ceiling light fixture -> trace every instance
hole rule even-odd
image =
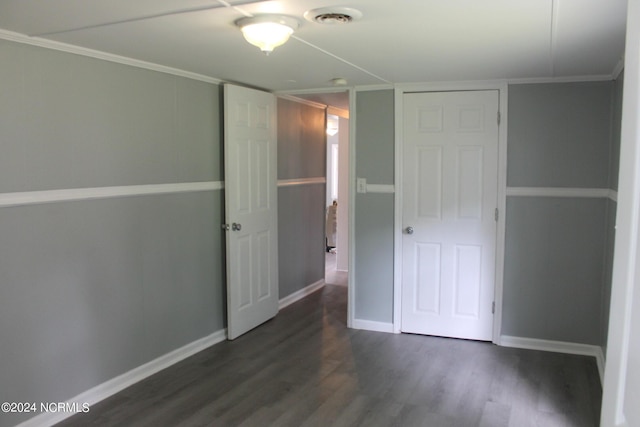
[[[330,136],[334,136],[338,133],[339,129],[335,127],[329,127],[329,125],[326,129],[326,133]]]
[[[234,22],[241,30],[246,40],[251,44],[258,47],[263,52],[268,55],[275,48],[285,43],[293,32],[298,28],[299,24],[296,19],[288,16],[280,15],[258,15],[260,16],[242,18]]]

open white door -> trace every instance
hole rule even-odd
[[[403,157],[403,178],[402,301],[401,328],[403,332],[491,341],[493,324],[492,304],[494,296],[496,243],[496,221],[494,213],[497,206],[498,156],[498,130],[497,115],[499,104],[498,91],[469,91],[465,92],[410,93],[404,94]]]
[[[227,84],[224,88],[224,101],[225,197],[227,232],[226,238],[227,274],[227,304],[228,338],[233,339],[274,317],[278,310],[277,180],[276,101],[274,94]]]

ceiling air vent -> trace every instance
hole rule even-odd
[[[328,7],[326,8],[322,8],[310,10],[305,12],[304,16],[308,21],[317,23],[330,25],[339,24],[346,24],[356,20],[362,17],[362,13],[356,9],[345,7]]]

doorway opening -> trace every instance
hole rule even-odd
[[[326,222],[325,226],[326,244],[325,267],[325,283],[347,286],[348,262],[348,216],[346,207],[348,200],[343,193],[348,192],[348,159],[343,158],[348,156],[348,118],[337,116],[334,111],[327,108],[326,121],[327,146],[326,155]]]
[[[347,286],[349,255],[349,141],[350,136],[349,119],[349,92],[344,90],[339,92],[328,92],[293,94],[293,96],[326,106],[326,166],[325,235],[325,284]]]

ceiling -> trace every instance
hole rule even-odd
[[[221,0],[55,0],[0,0],[0,27],[5,34],[18,33],[39,39],[46,39],[158,64],[226,81],[240,83],[273,91],[299,91],[328,88],[333,78],[344,78],[352,86],[421,82],[500,79],[606,78],[614,73],[623,55],[627,0],[339,0],[295,0],[273,1]],[[301,25],[289,41],[268,56],[246,42],[234,22],[240,17],[279,12],[297,18]],[[362,12],[362,18],[348,24],[323,25],[305,20],[303,14],[310,9],[339,5],[354,8]]]

